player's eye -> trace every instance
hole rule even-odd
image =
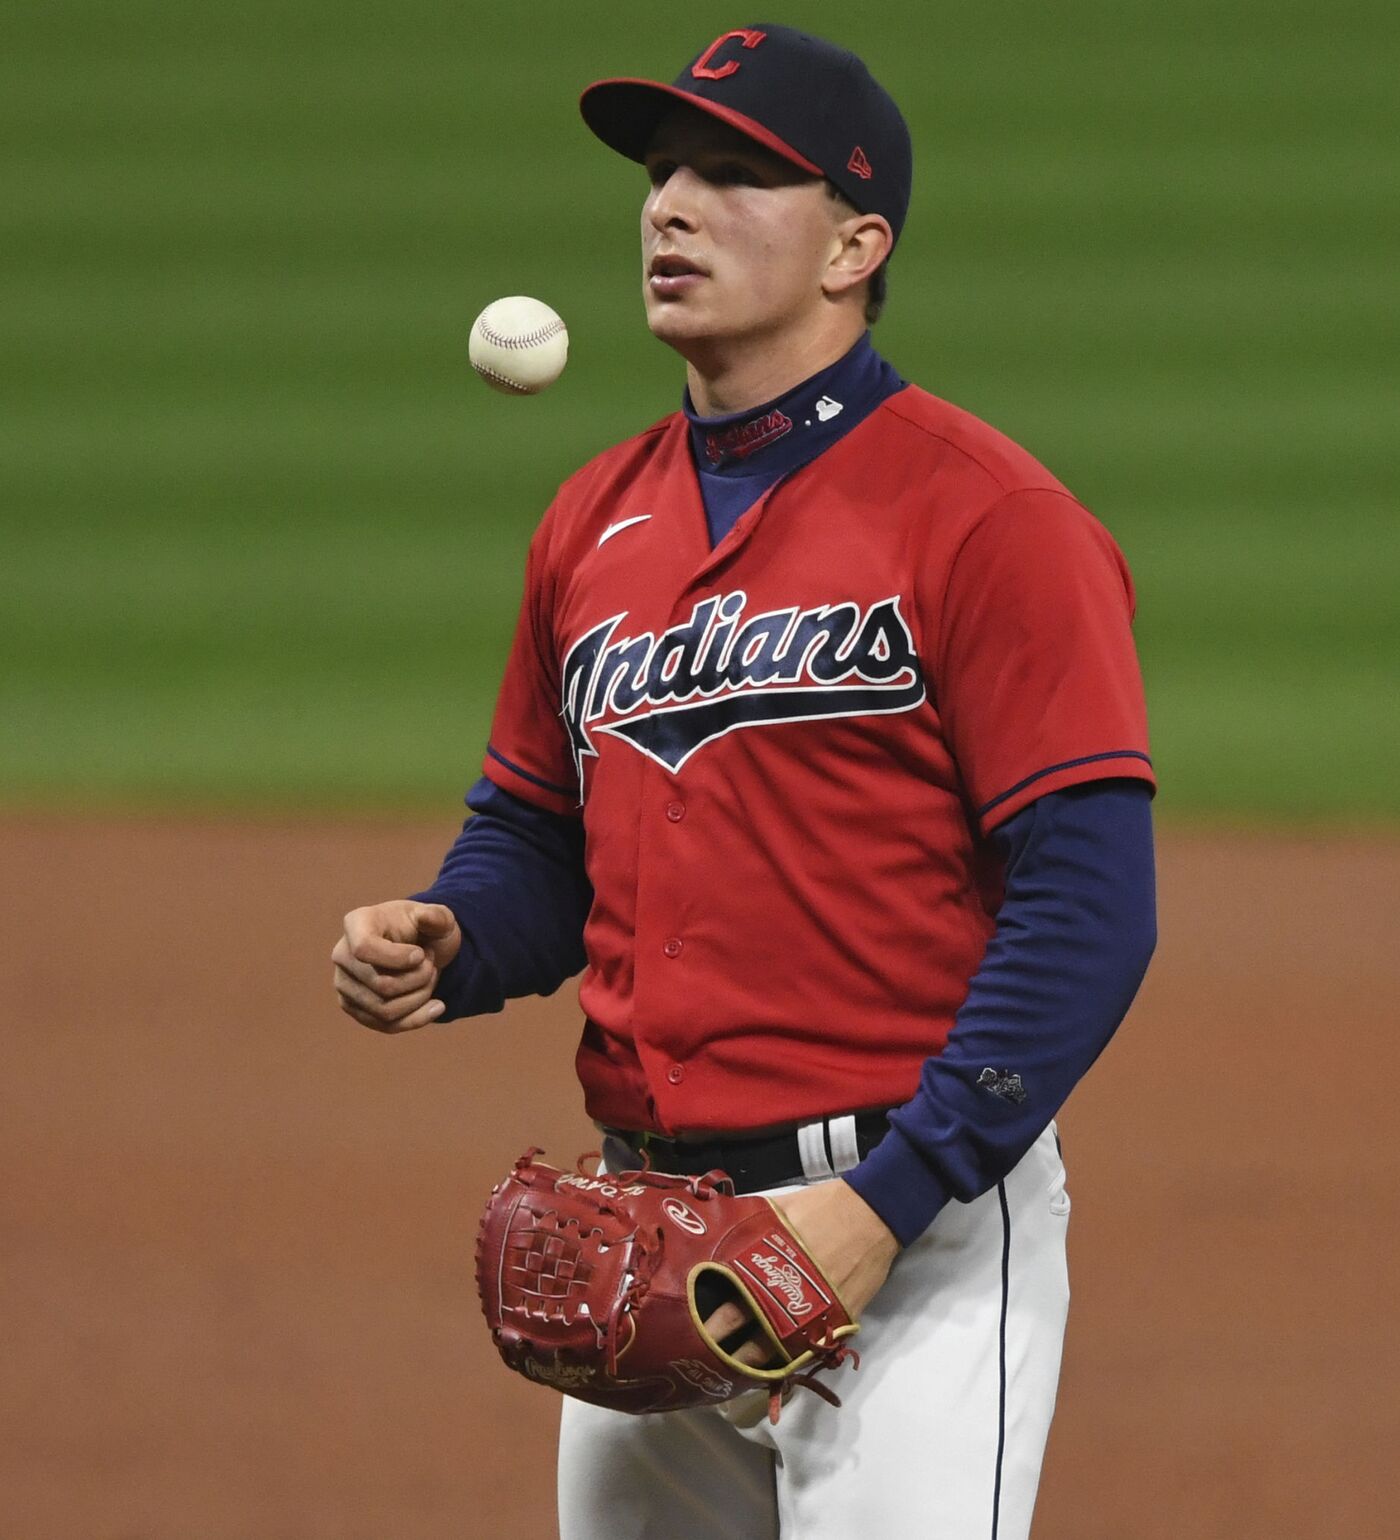
[[[675,170],[675,162],[668,160],[658,159],[647,163],[647,172],[652,186],[656,187],[664,184]]]
[[[709,179],[715,182],[730,185],[757,186],[761,185],[761,178],[748,164],[738,161],[722,162],[712,169]]]

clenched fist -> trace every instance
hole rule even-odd
[[[402,899],[356,909],[344,916],[344,933],[333,947],[334,983],[342,1010],[362,1024],[380,1032],[397,1033],[423,1027],[441,1016],[445,1005],[431,997],[441,971],[456,957],[463,939],[453,914],[445,906]]]

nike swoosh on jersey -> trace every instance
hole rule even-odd
[[[623,530],[633,525],[650,519],[652,515],[638,515],[612,524],[605,529],[597,541],[597,548],[599,548],[613,536]]]

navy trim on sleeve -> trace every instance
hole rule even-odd
[[[1150,756],[1140,751],[1132,750],[1119,750],[1091,755],[1065,761],[1038,771],[1022,780],[990,800],[977,810],[979,818],[1034,782],[1063,770],[1077,767],[1086,764],[1108,760],[1130,758],[1141,760],[1151,767],[1152,763]]]
[[[496,750],[493,745],[487,744],[487,755],[524,780],[543,789],[564,797],[576,800],[578,796],[578,787],[562,787],[536,776],[517,765]]]

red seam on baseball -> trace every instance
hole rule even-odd
[[[520,385],[487,366],[479,363],[473,362],[472,366],[476,372],[497,382],[513,393],[522,394],[532,394],[536,392],[530,387]]]
[[[488,323],[478,322],[481,335],[495,345],[509,349],[530,347],[552,338],[565,329],[563,320],[557,319],[531,332],[514,337],[506,336],[495,331]]]

